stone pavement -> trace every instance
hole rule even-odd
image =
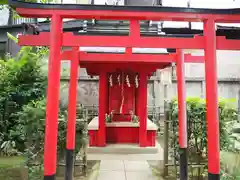
[[[143,160],[141,161],[154,160],[163,160],[163,149],[157,141],[156,143],[156,147],[139,147],[138,145],[126,144],[109,144],[105,147],[89,147],[88,150],[88,160],[127,160],[136,161]]]
[[[97,180],[156,180],[157,178],[152,175],[152,172],[147,162],[148,161],[139,161],[121,160],[102,160],[100,164],[99,176],[98,176]]]

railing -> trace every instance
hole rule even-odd
[[[32,23],[36,22],[36,19],[32,18],[13,18],[12,23],[12,25],[16,25],[24,23]]]
[[[159,128],[160,126],[160,121],[162,115],[163,117],[163,111],[164,113],[163,108],[165,107],[161,106],[147,106],[148,116],[148,118],[154,122]],[[84,111],[80,112],[82,113],[86,113],[84,112],[87,111],[87,117],[88,121],[91,121],[94,117],[98,116],[98,105],[85,105],[84,107],[83,105]]]

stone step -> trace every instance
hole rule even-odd
[[[103,154],[101,153],[108,154],[154,154],[158,153],[159,148],[159,144],[158,144],[154,147],[139,147],[139,144],[107,144],[107,146],[103,147],[88,147],[88,153],[94,153]]]
[[[160,153],[156,154],[89,154],[88,156],[88,160],[120,160],[127,160],[136,161],[140,160],[153,161],[162,161],[163,159],[163,153]]]

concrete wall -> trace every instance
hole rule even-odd
[[[155,106],[160,107],[162,113],[163,112],[164,100],[164,96],[169,100],[177,96],[177,86],[176,81],[166,87],[162,84],[159,78],[153,77],[149,80],[148,87],[148,106],[150,107]],[[86,106],[98,105],[98,79],[91,79],[87,77],[79,77],[78,90],[78,103],[82,104]],[[240,89],[239,82],[240,79],[234,81],[233,79],[220,79],[218,89],[219,98],[227,98],[236,99],[236,106],[237,104],[237,99],[239,98],[238,93]],[[188,78],[187,83],[187,97],[205,97],[205,84],[203,79]],[[68,89],[69,77],[62,77],[61,84],[61,104],[66,107],[68,103]]]
[[[218,77],[221,78],[240,78],[240,51],[225,51],[221,50],[220,52],[218,49],[217,54],[217,65]],[[198,78],[202,78],[206,76],[205,75],[204,64],[191,64],[191,63],[185,65],[185,73],[186,77]],[[196,51],[196,54],[205,54],[201,51]]]
[[[86,106],[98,105],[98,92],[99,88],[98,87],[98,80],[96,79],[89,79],[85,77],[81,77],[79,78],[78,89],[78,95],[77,102]],[[60,97],[60,101],[62,106],[67,106],[68,102],[68,97],[69,81],[69,77],[62,77],[61,84]],[[148,85],[148,104],[152,106],[154,104],[153,91],[153,81],[150,81]]]
[[[4,26],[8,24],[9,10],[7,8],[3,8],[1,9],[0,10],[0,26]]]

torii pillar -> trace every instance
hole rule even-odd
[[[79,56],[78,47],[74,47],[72,51],[72,57],[73,57],[70,62],[71,63],[69,88],[69,95],[68,112],[67,131],[66,153],[66,157],[65,176],[65,180],[72,180],[73,178],[74,157],[76,129],[76,117],[77,97],[77,92],[78,78],[79,60]]]
[[[178,100],[178,115],[179,129],[179,133],[180,159],[180,180],[187,180],[188,178],[188,169],[187,150],[188,135],[187,128],[187,120],[186,101],[186,89],[185,76],[184,59],[184,55],[183,50],[177,50],[177,60],[176,58],[177,65],[177,69],[176,67],[177,73],[177,80]]]
[[[54,14],[51,19],[50,46],[50,50],[48,70],[48,81],[47,96],[46,115],[45,132],[44,155],[44,180],[55,180],[56,171],[57,153],[57,148],[58,126],[58,122],[59,100],[60,81],[61,61],[61,56],[62,36],[63,32],[62,31],[62,19],[60,15]]]
[[[207,114],[206,112],[207,120],[207,128],[208,148],[208,180],[220,180],[220,159],[219,126],[218,103],[218,88],[217,74],[216,51],[216,38],[215,23],[213,19],[209,19],[204,21],[204,30],[205,50],[204,48],[205,54],[205,67],[206,89],[206,104]]]

